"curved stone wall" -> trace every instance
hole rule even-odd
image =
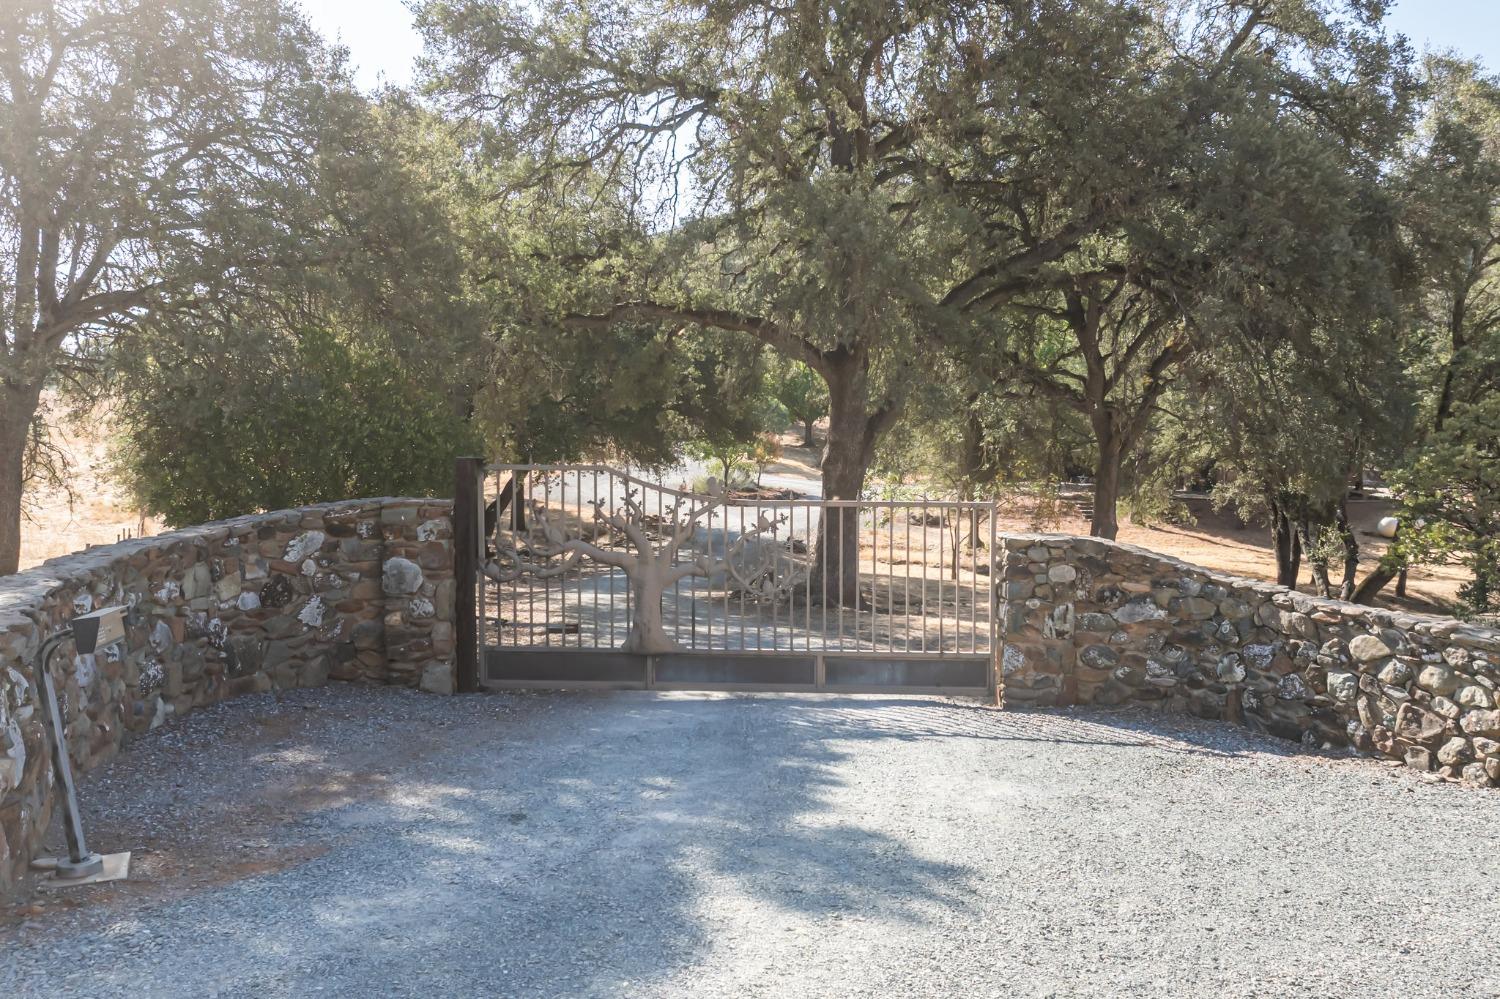
[[[1269,583],[1223,575],[1148,551],[1098,539],[1045,535],[1007,536],[996,569],[1003,615],[1002,667],[1007,702],[1045,705],[1144,702],[1235,722],[1310,745],[1353,748],[1478,784],[1500,784],[1500,632],[1445,618],[1409,614],[1307,596]]]
[[[52,810],[51,768],[32,686],[34,657],[42,641],[75,614],[118,603],[130,607],[127,641],[95,656],[74,656],[67,644],[52,657],[74,767],[83,772],[117,751],[124,740],[202,705],[249,692],[324,684],[329,678],[413,686],[440,692],[452,691],[453,599],[451,504],[445,500],[385,498],[342,502],[244,517],[92,549],[52,560],[35,569],[0,579],[0,895],[13,888],[39,844]]]

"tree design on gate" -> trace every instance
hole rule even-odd
[[[663,624],[662,601],[666,590],[688,577],[710,577],[722,573],[752,599],[771,601],[784,599],[799,583],[779,571],[776,545],[751,545],[764,536],[775,538],[787,515],[772,517],[760,512],[757,521],[724,546],[722,557],[713,558],[711,543],[707,553],[683,559],[683,546],[693,539],[701,522],[726,504],[725,491],[716,479],[709,479],[707,495],[688,502],[681,499],[664,508],[654,524],[638,500],[639,491],[632,486],[623,496],[623,513],[605,509],[605,500],[591,499],[594,523],[625,538],[634,550],[620,550],[570,535],[566,527],[550,518],[545,507],[532,501],[527,527],[497,540],[496,556],[485,563],[483,572],[501,585],[528,578],[544,579],[564,576],[587,559],[622,570],[629,582],[632,599],[630,627],[623,649],[634,653],[661,654],[682,651]]]

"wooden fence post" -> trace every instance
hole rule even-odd
[[[478,576],[483,544],[482,515],[482,458],[460,457],[455,460],[455,478],[453,504],[454,571],[456,584],[455,601],[455,688],[460,693],[478,692],[480,682],[477,601]]]

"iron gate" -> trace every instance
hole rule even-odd
[[[494,688],[567,687],[941,693],[997,697],[997,606],[991,571],[996,534],[993,503],[931,500],[824,500],[753,489],[730,491],[711,479],[694,491],[686,483],[673,487],[604,465],[488,465],[462,459],[454,508],[461,581],[459,616],[469,631],[478,685]]]

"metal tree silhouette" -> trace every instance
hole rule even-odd
[[[663,510],[670,519],[662,525],[660,541],[653,539],[648,516],[637,500],[637,489],[626,490],[623,513],[604,509],[604,499],[592,499],[593,521],[624,536],[635,550],[618,550],[569,535],[566,529],[552,521],[544,507],[534,504],[530,527],[524,532],[527,543],[497,549],[496,557],[485,564],[485,575],[502,584],[526,578],[556,578],[576,569],[585,558],[624,571],[629,581],[633,600],[630,627],[623,649],[639,654],[665,654],[681,650],[664,628],[661,602],[667,589],[689,577],[710,577],[722,571],[747,593],[774,599],[777,593],[774,552],[768,561],[764,553],[750,566],[741,558],[752,540],[766,534],[775,535],[786,516],[770,517],[761,512],[754,526],[740,533],[717,560],[711,552],[679,562],[683,546],[695,536],[700,522],[726,503],[723,489],[716,479],[710,479],[707,498],[690,504],[684,516],[682,499]]]

